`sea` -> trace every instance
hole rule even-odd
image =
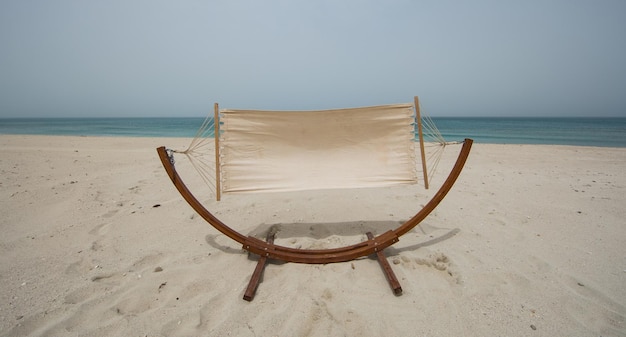
[[[433,122],[447,141],[458,141],[471,137],[476,143],[568,145],[606,147],[626,147],[626,118],[598,118],[594,117],[576,118],[523,118],[501,117],[432,117]],[[159,137],[194,137],[205,118],[188,118],[22,118],[0,119],[0,134],[61,135],[88,136]]]

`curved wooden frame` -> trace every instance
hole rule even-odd
[[[415,227],[429,215],[438,205],[450,190],[460,174],[469,155],[473,140],[468,138],[464,143],[453,168],[441,187],[429,202],[414,216],[395,230],[391,230],[366,241],[356,244],[339,248],[315,250],[291,248],[266,242],[250,236],[245,236],[226,225],[205,208],[193,195],[182,181],[175,168],[173,159],[164,146],[156,149],[168,175],[181,195],[198,214],[219,231],[230,238],[242,244],[244,249],[250,252],[273,259],[297,263],[322,264],[348,261],[376,253],[397,242],[398,238]]]

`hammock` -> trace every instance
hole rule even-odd
[[[410,104],[347,109],[299,112],[291,111],[220,110],[220,119],[223,132],[220,136],[221,193],[278,192],[324,189],[379,187],[417,182],[417,176],[414,143],[414,111]]]
[[[295,191],[319,189],[377,187],[404,184],[416,184],[418,180],[416,144],[419,148],[424,187],[429,188],[429,179],[437,166],[442,150],[447,144],[431,120],[421,116],[418,97],[411,103],[358,108],[310,111],[273,111],[220,109],[216,103],[214,116],[207,118],[188,148],[182,152],[161,147],[157,149],[162,163],[174,185],[194,210],[219,231],[243,245],[244,249],[261,257],[244,296],[245,300],[252,300],[267,258],[300,263],[322,263],[343,262],[367,255],[376,254],[395,294],[399,294],[402,290],[381,250],[398,241],[399,237],[418,225],[443,199],[458,177],[468,156],[472,143],[472,139],[465,139],[457,160],[448,177],[428,204],[412,218],[398,228],[376,236],[368,232],[368,241],[345,247],[318,250],[298,249],[275,245],[272,234],[264,241],[240,233],[220,221],[200,203],[185,185],[175,169],[174,153],[184,153],[204,180],[214,191],[218,202],[222,193],[235,194],[239,193]],[[208,145],[215,146],[214,157],[206,157]],[[429,145],[438,147],[427,156],[424,148]],[[425,136],[430,137],[431,142],[425,143]],[[426,165],[429,158],[432,166]]]

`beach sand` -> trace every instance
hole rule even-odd
[[[626,336],[626,148],[475,144],[465,169],[450,193],[426,220],[385,251],[405,293],[394,296],[376,260],[371,257],[344,263],[317,265],[270,262],[252,303],[241,299],[257,260],[197,216],[175,189],[162,167],[154,148],[162,145],[183,150],[190,140],[176,139],[0,135],[0,336]],[[217,217],[244,234],[263,238],[268,229],[278,230],[277,243],[302,248],[329,248],[362,241],[368,229],[379,234],[411,217],[426,203],[447,175],[459,148],[453,146],[447,149],[429,191],[417,186],[370,189],[224,196],[218,204],[181,158],[177,165],[195,193]]]

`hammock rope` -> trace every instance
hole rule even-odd
[[[215,123],[214,117],[209,115],[205,119],[193,138],[188,147],[184,151],[175,150],[171,150],[171,152],[184,154],[188,159],[191,164],[209,188],[211,192],[216,193],[215,174],[215,160],[212,160],[213,143],[209,140],[216,136],[214,131]]]
[[[425,140],[425,146],[430,150],[427,156],[428,173],[429,173],[428,179],[429,183],[434,177],[444,152],[445,148],[449,145],[462,144],[462,141],[447,141],[437,127],[432,118],[428,115],[423,113],[424,109],[421,109],[421,102],[420,107],[422,123],[422,130]]]

